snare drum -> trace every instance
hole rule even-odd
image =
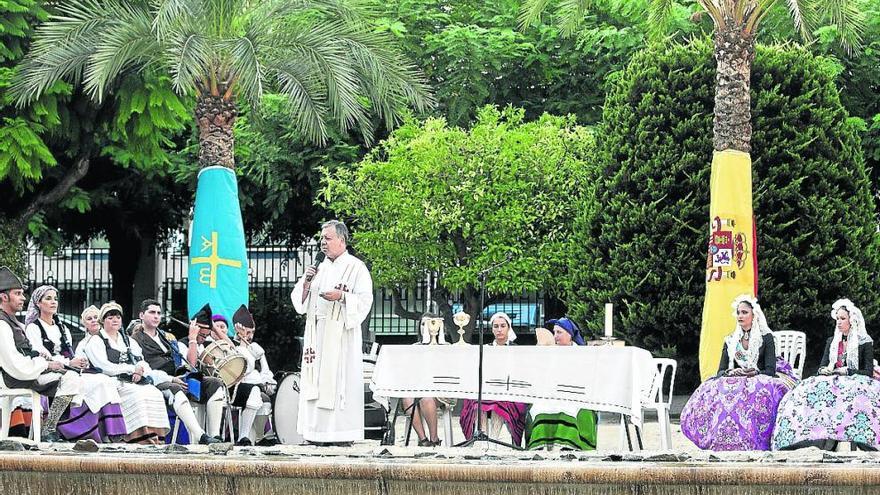
[[[287,374],[279,381],[272,409],[273,413],[273,425],[279,441],[283,444],[296,445],[303,443],[303,437],[297,432],[298,410],[300,394],[300,372],[292,372]]]
[[[219,340],[207,344],[204,350],[200,355],[198,359],[200,370],[207,375],[221,379],[227,387],[231,387],[237,383],[244,377],[247,370],[247,362],[245,357],[229,342],[225,340]]]

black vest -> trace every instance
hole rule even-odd
[[[129,340],[127,336],[124,332],[120,331],[119,334],[122,338],[124,343],[127,347],[127,351],[123,353],[113,348],[110,343],[109,339],[100,333],[97,335],[103,340],[105,347],[107,357],[110,362],[116,364],[135,364],[142,359],[140,356],[136,356],[132,353]]]
[[[15,317],[8,314],[4,311],[0,311],[0,320],[4,321],[11,327],[15,346],[17,351],[26,357],[34,358],[39,356],[38,352],[34,351],[25,333],[24,327]]]
[[[134,332],[132,339],[138,342],[142,349],[144,355],[143,358],[149,364],[152,369],[163,371],[174,377],[177,368],[173,356],[172,346],[176,346],[176,343],[170,343],[162,330],[156,330],[160,340],[166,348],[164,352],[159,345],[147,334],[145,330]]]
[[[73,359],[73,352],[71,344],[67,339],[67,327],[54,315],[54,323],[58,326],[60,334],[60,349],[55,350],[55,344],[48,336],[43,323],[39,318],[34,321],[40,330],[43,346],[54,356],[59,354],[68,359]]]

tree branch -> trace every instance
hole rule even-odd
[[[398,286],[392,289],[392,304],[394,313],[399,317],[418,321],[421,317],[423,313],[416,311],[412,311],[404,307],[401,300],[401,290]]]
[[[45,206],[60,201],[69,191],[73,186],[87,174],[90,165],[90,161],[88,157],[82,157],[77,160],[75,164],[60,180],[54,187],[47,192],[39,195],[18,215],[17,222],[20,226],[26,226],[30,219],[40,210]]]

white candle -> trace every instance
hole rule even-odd
[[[612,338],[612,321],[613,303],[606,303],[605,306],[604,334],[606,338]]]

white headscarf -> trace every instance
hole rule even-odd
[[[506,344],[510,344],[511,342],[515,341],[517,337],[513,329],[512,325],[512,321],[509,315],[503,312],[496,312],[490,317],[489,322],[490,328],[496,318],[500,318],[506,321],[509,329],[508,336]],[[495,341],[493,341],[493,345],[495,345]]]
[[[48,285],[43,285],[33,290],[28,306],[28,310],[25,319],[25,324],[29,325],[40,318],[41,312],[38,305],[49,291],[56,291],[56,298],[59,292],[54,286]]]
[[[732,304],[734,318],[736,318],[738,306],[742,303],[746,303],[751,307],[753,314],[753,318],[751,330],[749,336],[749,346],[744,360],[737,359],[736,354],[737,347],[745,332],[737,322],[735,329],[725,340],[729,361],[728,369],[733,369],[736,363],[743,368],[757,368],[757,363],[759,358],[764,335],[773,334],[768,325],[764,314],[756,298],[746,294],[743,294],[735,298]]]
[[[829,351],[829,368],[834,369],[838,358],[838,350],[839,344],[843,337],[841,332],[836,325],[837,314],[840,309],[845,309],[849,314],[850,326],[845,353],[847,367],[853,369],[859,369],[859,357],[858,349],[860,345],[873,341],[866,331],[864,319],[861,311],[848,299],[838,299],[832,306],[831,318],[835,320],[835,330]]]

